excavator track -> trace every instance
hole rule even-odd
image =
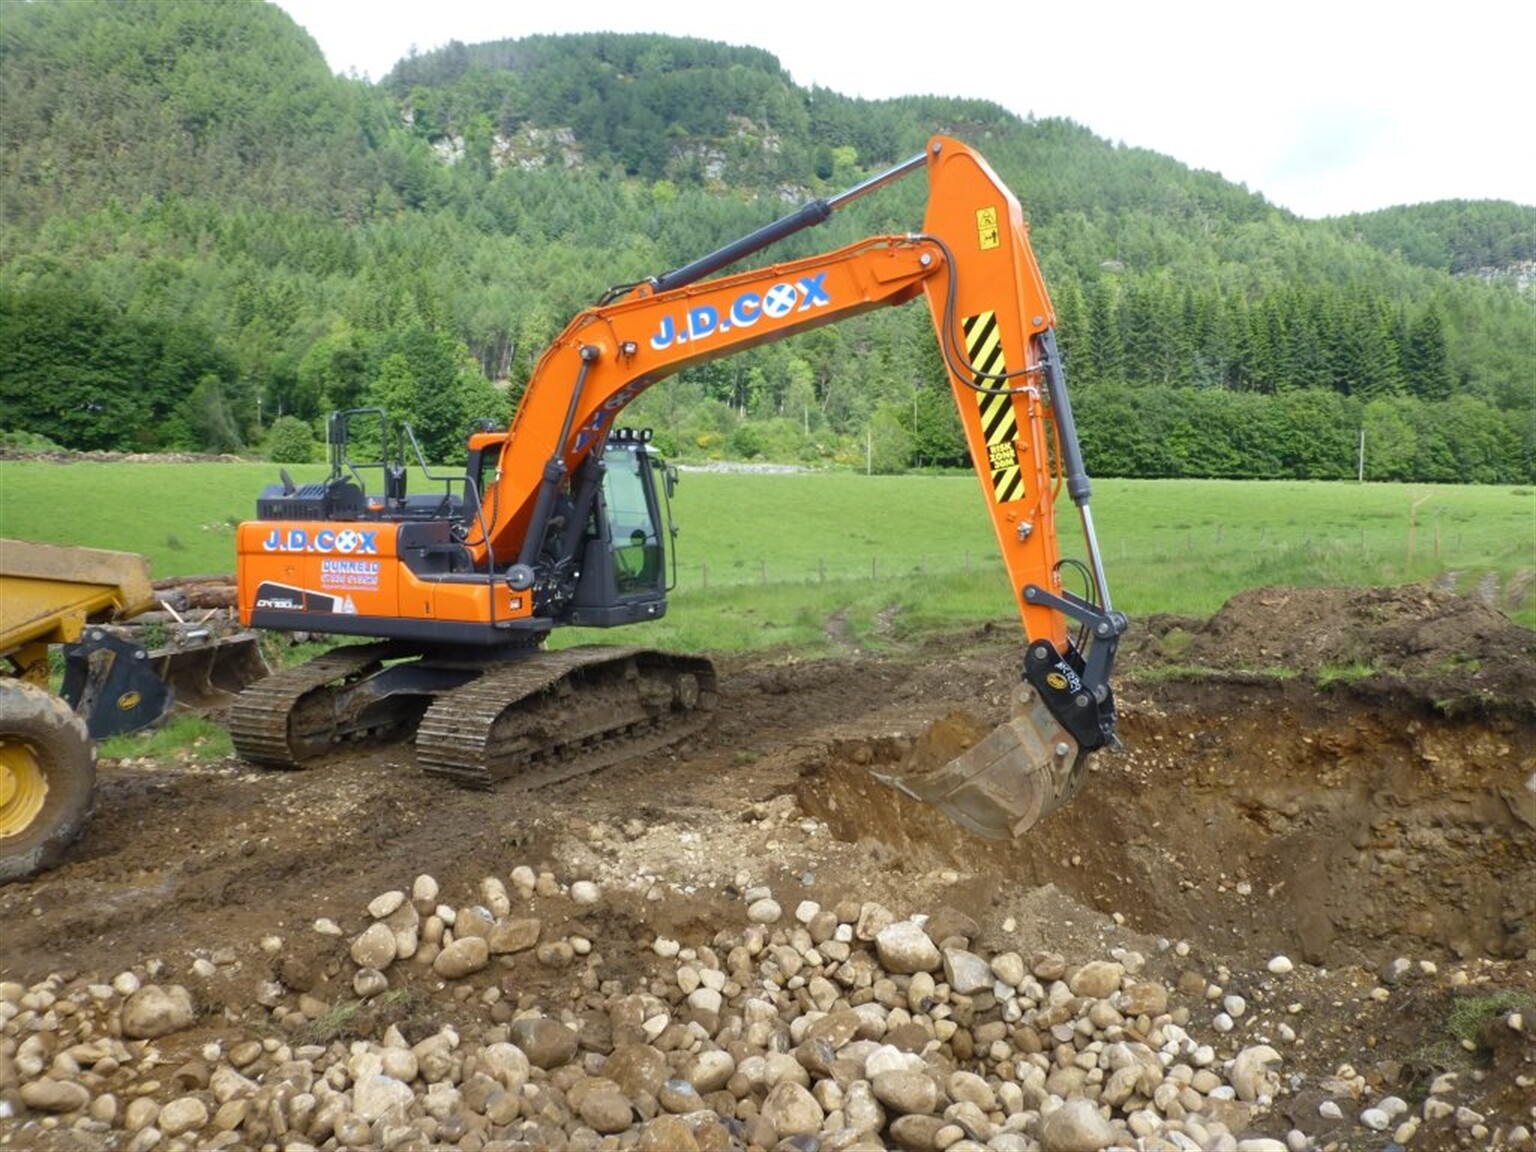
[[[416,737],[417,762],[427,774],[449,778],[463,786],[487,789],[507,779],[524,788],[539,787],[606,768],[622,760],[672,744],[705,726],[716,702],[714,669],[707,660],[639,648],[585,647],[537,654],[487,672],[473,682],[437,697],[422,719]]]
[[[242,690],[231,703],[227,724],[236,752],[242,759],[270,767],[293,769],[326,751],[340,738],[335,711],[331,704],[333,692],[322,689],[356,679],[380,668],[384,660],[399,653],[396,645],[387,642],[339,647],[298,666],[279,671]]]
[[[593,771],[677,742],[705,726],[716,703],[716,676],[710,661],[640,648],[591,646],[558,651],[532,651],[507,663],[482,666],[423,663],[385,668],[385,663],[412,655],[407,645],[382,643],[339,647],[297,667],[274,674],[241,692],[230,707],[229,728],[237,753],[246,761],[281,769],[298,769],[344,741],[384,741],[416,727],[416,755],[423,772],[483,790],[512,777],[522,787],[539,787]]]

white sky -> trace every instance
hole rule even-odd
[[[773,53],[797,82],[869,99],[928,94],[989,99],[1021,115],[1068,117],[1110,141],[1164,153],[1192,167],[1214,171],[1303,216],[1316,217],[1447,198],[1504,199],[1536,206],[1536,0],[975,0],[350,0],[276,0],[316,40],[334,70],[379,80],[412,48],[424,53],[455,39],[470,44],[547,33],[590,31],[654,32],[755,46]]]

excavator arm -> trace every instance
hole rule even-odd
[[[645,285],[617,301],[583,311],[546,350],[530,379],[510,431],[502,442],[497,480],[485,503],[496,509],[495,519],[475,543],[477,566],[487,555],[531,561],[530,542],[540,541],[553,496],[605,445],[609,428],[625,407],[654,383],[682,369],[883,306],[912,301],[943,256],[940,247],[928,239],[891,236],[865,240],[832,253],[656,293]]]
[[[958,141],[936,136],[922,154],[833,199],[814,203],[674,272],[621,290],[576,317],[546,351],[531,377],[510,432],[502,442],[496,482],[487,502],[495,514],[473,545],[477,566],[518,559],[512,579],[529,581],[557,501],[600,456],[617,414],[652,384],[684,368],[871,310],[926,296],[955,402],[1028,641],[1012,719],[963,758],[894,775],[891,781],[986,835],[1017,834],[1075,794],[1090,752],[1114,741],[1115,713],[1108,677],[1125,619],[1112,608],[1089,507],[1090,485],[1081,457],[1054,334],[1055,317],[1018,202],[977,153]],[[931,188],[922,233],[873,237],[822,255],[725,276],[711,274],[831,215],[837,207],[923,167]],[[1083,595],[1064,589],[1055,509],[1062,482],[1079,511],[1086,556]]]

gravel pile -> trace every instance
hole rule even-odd
[[[327,981],[288,939],[261,940],[262,972],[228,948],[201,955],[184,974],[153,960],[103,983],[61,973],[31,987],[0,982],[0,1147],[88,1150],[355,1149],[413,1150],[632,1149],[680,1152],[755,1148],[805,1152],[898,1148],[921,1152],[1089,1152],[1109,1148],[1299,1152],[1306,1149],[1411,1145],[1428,1126],[1466,1148],[1535,1148],[1529,1126],[1500,1125],[1457,1103],[1458,1078],[1442,1077],[1422,1102],[1371,1097],[1352,1068],[1340,1067],[1316,1113],[1326,1141],[1280,1119],[1274,1104],[1301,1087],[1287,1071],[1286,1048],[1299,1040],[1285,1001],[1294,966],[1282,955],[1244,982],[1254,1003],[1190,971],[1170,983],[1149,976],[1149,957],[1124,948],[1096,958],[976,951],[979,926],[952,908],[904,918],[876,903],[783,903],[765,887],[745,891],[739,922],[706,940],[594,938],[552,926],[598,922],[606,892],[596,883],[518,868],[506,880],[487,878],[467,904],[449,902],[429,875],[371,901],[361,932],[321,919],[312,930],[329,940]],[[426,1035],[388,1019],[390,1009],[426,997],[454,1009]],[[248,982],[250,1012],[209,1012],[203,984]],[[603,952],[644,954],[629,982],[613,978]],[[536,995],[529,972],[564,977],[565,998]],[[1498,1026],[1523,1032],[1529,1022],[1513,1011]]]

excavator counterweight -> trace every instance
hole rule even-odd
[[[549,633],[563,626],[608,627],[654,620],[665,614],[672,566],[670,496],[676,480],[642,433],[617,426],[621,411],[651,385],[683,369],[872,310],[926,298],[957,410],[1027,640],[1012,715],[999,729],[957,755],[905,765],[888,780],[983,836],[1018,836],[1077,792],[1090,753],[1114,741],[1115,713],[1109,677],[1124,618],[1112,609],[1089,508],[1089,490],[1054,336],[1054,317],[1018,202],[977,153],[956,140],[935,136],[924,152],[830,199],[819,200],[671,272],[615,288],[575,318],[541,355],[509,428],[480,427],[470,434],[465,472],[439,473],[426,465],[411,433],[375,409],[337,413],[331,423],[332,476],[321,484],[272,486],[237,533],[240,616],[247,626],[367,638],[381,643],[338,650],[245,693],[231,713],[237,751],[258,762],[297,767],[334,743],[414,731],[421,766],[467,783],[549,774],[551,764],[598,764],[696,727],[715,701],[714,672],[704,659],[647,650],[586,651],[579,659],[543,648]],[[734,273],[725,270],[892,182],[922,170],[930,193],[920,231],[871,237],[822,254]],[[1088,558],[1080,595],[1064,589],[1054,503],[1063,482],[1079,513]],[[382,446],[378,460],[353,459],[351,443]],[[411,456],[430,490],[407,492]]]

